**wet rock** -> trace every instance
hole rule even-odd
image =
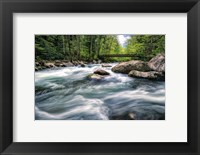
[[[133,112],[129,112],[119,115],[111,116],[111,118],[109,119],[114,120],[137,120],[137,115]]]
[[[85,64],[81,64],[81,67],[85,67],[86,65]]]
[[[50,63],[46,63],[43,65],[47,68],[52,68],[57,67],[53,64],[55,63],[52,63],[48,62]]]
[[[85,67],[87,65],[82,61],[78,61],[78,63],[81,67]]]
[[[112,65],[108,64],[102,64],[102,67],[112,67]]]
[[[100,80],[104,78],[105,77],[111,73],[104,71],[106,70],[97,69],[99,70],[94,71],[94,73],[89,75],[88,78],[91,79],[96,80]]]
[[[65,67],[67,66],[63,63],[62,63],[58,66],[61,67]]]
[[[42,66],[38,67],[39,70],[46,69],[48,67]]]
[[[158,55],[154,57],[148,62],[148,66],[153,70],[160,72],[165,72],[165,55],[163,54],[158,54]]]
[[[54,64],[56,67],[60,67],[61,65],[61,63],[56,63]]]
[[[92,75],[88,75],[88,78],[92,80],[100,80],[104,78],[104,76],[97,74],[90,74]]]
[[[46,68],[42,66],[37,66],[39,67],[35,67],[35,71],[40,71],[38,70],[46,69]]]
[[[40,63],[39,62],[35,62],[35,66],[40,66]]]
[[[71,61],[68,60],[62,60],[63,63],[67,63]]]
[[[45,60],[41,60],[43,61],[40,61],[40,65],[42,66],[45,66],[46,63],[49,63]]]
[[[164,73],[155,71],[151,71],[145,72],[133,70],[131,71],[130,71],[128,75],[131,77],[142,78],[150,79],[154,80],[158,80],[163,81],[165,80],[165,76]]]
[[[60,67],[60,66],[62,62],[60,60],[56,60],[54,64],[55,66]]]
[[[128,115],[130,119],[135,120],[136,118],[136,114],[135,114],[131,112],[128,114]]]
[[[113,67],[112,70],[114,72],[127,74],[131,71],[133,70],[144,71],[149,71],[151,70],[149,66],[148,67],[147,63],[139,60],[131,60],[133,61],[123,62]]]
[[[59,60],[55,60],[55,63],[61,63],[61,61]]]
[[[64,64],[66,65],[64,66],[69,67],[73,67],[75,65],[73,63],[69,62]]]
[[[100,69],[99,69],[95,71],[94,70],[94,74],[103,75],[110,75],[110,73],[104,70]]]
[[[69,62],[65,63],[60,64],[60,67],[73,67],[75,65],[73,63]]]
[[[75,66],[79,65],[79,62],[77,61],[72,61],[72,64]]]

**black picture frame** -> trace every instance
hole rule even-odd
[[[106,155],[111,154],[121,155],[132,154],[137,155],[156,154],[169,155],[167,154],[179,155],[177,154],[186,155],[196,155],[200,154],[200,97],[199,93],[200,85],[200,56],[199,52],[200,46],[200,2],[197,0],[81,0],[4,0],[0,0],[0,154],[17,154],[15,155],[24,154],[30,154],[77,154],[75,155],[84,154]],[[86,12],[91,13],[103,12],[112,13],[126,13],[130,12],[141,13],[187,13],[187,22],[188,47],[187,51],[188,57],[188,73],[187,77],[188,99],[188,143],[119,143],[57,143],[53,142],[49,143],[35,143],[31,142],[27,143],[17,142],[13,142],[13,79],[13,13],[62,13],[64,12],[77,12],[82,13]]]

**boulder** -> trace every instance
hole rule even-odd
[[[165,72],[165,55],[163,54],[158,54],[158,55],[152,58],[148,63],[148,65],[152,70],[160,72]]]
[[[39,71],[40,70],[45,69],[45,67],[39,66],[37,67],[35,67],[35,71]]]
[[[65,67],[67,66],[63,63],[62,63],[58,66],[61,67]]]
[[[62,66],[61,65],[61,62],[55,62],[54,65],[58,67]]]
[[[95,60],[92,61],[94,62],[92,63],[97,64],[97,61]]]
[[[69,62],[64,64],[67,66],[65,67],[73,67],[75,65],[73,63]]]
[[[35,62],[35,66],[40,66],[40,63],[39,62]]]
[[[81,67],[85,67],[87,65],[82,61],[78,61],[78,63]]]
[[[42,66],[38,67],[39,70],[46,69],[48,67]]]
[[[88,75],[88,78],[92,80],[100,80],[104,78],[104,76],[97,74],[92,74]]]
[[[45,63],[44,66],[44,67],[49,68],[57,67],[54,65],[54,63],[47,62],[49,63]]]
[[[100,80],[104,78],[105,77],[110,74],[110,73],[100,69],[97,70],[93,72],[95,73],[88,75],[89,80],[90,79],[95,80]]]
[[[110,73],[104,70],[100,69],[99,69],[95,71],[94,70],[94,74],[103,75],[109,75]]]
[[[67,63],[71,61],[68,60],[62,60],[63,63]]]
[[[77,61],[77,63],[80,65],[85,63],[82,61]]]
[[[61,61],[59,60],[55,60],[55,63],[61,63]]]
[[[135,70],[131,70],[133,71],[130,71],[128,75],[131,77],[142,78],[150,79],[154,80],[158,80],[163,81],[165,80],[165,76],[163,72],[152,71],[144,72]]]
[[[129,119],[134,120],[136,119],[136,114],[132,112],[131,112],[128,114],[129,118]]]
[[[137,120],[138,119],[137,115],[133,112],[126,112],[128,113],[124,113],[120,115],[113,116],[112,115],[110,119],[113,120]]]
[[[80,63],[77,61],[72,61],[72,64],[76,66]]]
[[[64,63],[60,64],[60,67],[73,67],[75,65],[70,62],[66,62],[68,63]]]
[[[102,64],[102,67],[113,67],[109,64]]]
[[[86,65],[85,64],[81,64],[81,67],[85,67]]]
[[[139,60],[131,60],[133,61],[123,62],[113,67],[112,70],[114,72],[128,74],[130,71],[135,70],[141,71],[146,72],[144,71],[149,71],[151,70],[149,66],[148,67],[147,63]]]

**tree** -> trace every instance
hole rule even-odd
[[[165,35],[132,35],[127,41],[125,47],[122,47],[118,40],[117,35],[35,35],[35,53],[37,61],[44,60],[66,60],[70,61],[79,60],[90,61],[99,59],[100,54],[129,54],[131,53],[139,57],[136,59],[148,60],[157,54],[165,51]],[[130,58],[106,58],[105,61],[125,61],[130,60]]]
[[[129,39],[127,40],[126,53],[130,53],[134,54],[138,56],[138,59],[147,60],[151,59],[153,57],[157,54],[160,53],[164,53],[165,51],[165,36],[163,35],[134,35]]]

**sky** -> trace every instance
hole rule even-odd
[[[130,38],[130,36],[128,35],[117,35],[118,40],[120,44],[124,47],[125,47],[125,44],[126,40]]]

